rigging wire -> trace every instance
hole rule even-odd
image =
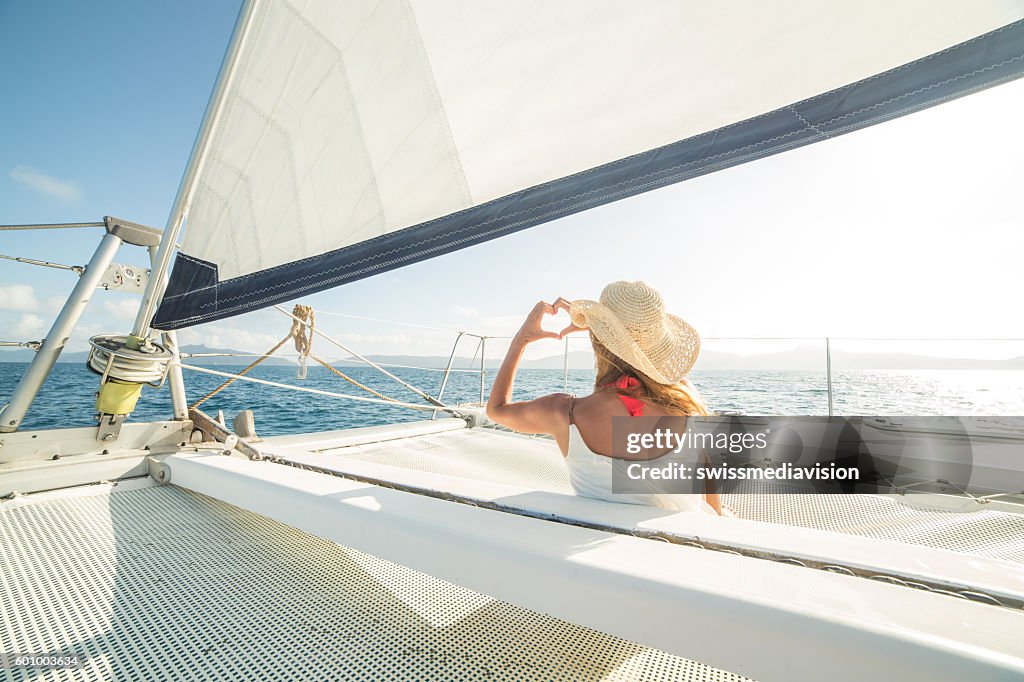
[[[1024,342],[1024,337],[947,337],[847,337],[829,336],[834,341],[871,341],[920,342],[925,341],[948,342]],[[482,335],[451,328],[433,326],[338,312],[318,310],[318,314],[349,318],[453,333],[461,333],[478,338],[482,337],[491,340],[512,339],[511,335]],[[807,336],[797,337],[767,336],[729,337],[701,336],[704,341],[824,341],[825,336]],[[588,340],[586,335],[564,337],[570,340]],[[432,369],[430,368],[409,367],[417,369]],[[398,367],[402,365],[390,365]]]
[[[79,275],[83,274],[85,270],[85,266],[75,266],[21,257],[9,256],[4,254],[0,254],[0,259],[10,260],[26,264],[34,265],[72,271]]]
[[[452,368],[448,369],[440,367],[430,367],[378,362],[374,361],[376,365],[383,367],[439,372],[458,372],[479,374],[480,370],[478,369],[465,367],[461,368]],[[357,360],[347,360],[350,362],[357,362],[364,365],[371,366],[367,363]]]
[[[301,366],[307,356],[344,380],[374,396],[384,403],[398,405],[406,405],[396,399],[386,395],[360,382],[340,371],[318,356],[311,353],[312,342],[315,331],[315,314],[311,306],[296,304],[291,315],[292,323],[289,333],[269,350],[236,374],[231,374],[208,371],[208,373],[229,377],[226,381],[191,405],[191,409],[195,409],[225,389],[237,380],[245,378],[246,374],[280,349],[288,340],[292,339],[299,357]],[[248,380],[269,385],[290,386],[249,378]],[[207,371],[188,365],[180,366],[199,371]],[[341,394],[327,394],[339,397],[351,397]],[[291,386],[289,387],[298,390],[312,390]],[[444,407],[439,404],[434,407]]]
[[[321,330],[317,330],[311,319],[307,319],[294,313],[305,313],[311,315],[312,307],[296,305],[293,314],[278,305],[274,305],[274,309],[289,317],[294,321],[309,327],[311,340],[313,334],[317,333],[329,342],[358,359],[368,364],[425,400],[439,407],[445,407],[440,401],[386,370],[376,363],[341,343]],[[303,351],[297,347],[298,350]]]
[[[318,310],[318,314],[342,317],[383,323],[395,325],[427,329],[435,331],[441,331],[456,334],[462,334],[478,338],[497,339],[510,339],[514,337],[510,336],[497,336],[483,335],[449,327],[441,327],[380,318],[359,315],[337,312]]]
[[[454,408],[405,402],[338,393],[302,386],[291,385],[247,376],[238,375],[186,364],[178,362],[171,365],[198,372],[229,378],[231,382],[238,380],[279,388],[325,396],[398,407],[403,407],[423,411],[443,410],[456,415]]]
[[[191,353],[183,352],[178,355],[183,358],[203,358],[226,357],[254,358],[263,356],[259,353]],[[391,363],[376,362],[380,367],[385,367],[437,372],[445,372],[447,368],[439,367],[430,367]],[[452,368],[446,371],[478,374],[480,369],[468,368]],[[331,363],[344,361],[369,366],[369,364],[356,359],[338,358],[334,360],[327,359]],[[277,354],[277,358],[298,358],[299,354]]]
[[[106,222],[79,222],[77,223],[39,224],[5,225],[0,225],[0,231],[36,230],[53,229],[72,229],[83,228],[106,227]]]
[[[459,331],[451,328],[447,328],[385,319],[344,313],[319,310],[319,314],[378,322],[403,326],[455,333],[459,333]]]
[[[292,333],[290,332],[275,345],[256,360],[234,375],[224,374],[230,378],[192,404],[189,409],[195,409],[225,389],[237,380],[242,378],[251,370],[263,362],[286,343],[292,337]],[[197,369],[195,367],[182,364],[182,368]]]
[[[0,347],[22,347],[29,348],[36,351],[41,345],[42,341],[0,341]]]

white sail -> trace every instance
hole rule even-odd
[[[222,101],[215,102],[202,148],[195,151],[180,209],[188,214],[184,242],[155,326],[168,329],[233,315],[420,260],[653,188],[839,134],[1022,75],[1024,71],[1024,2],[1002,0],[823,3],[806,0],[784,3],[656,1],[638,5],[609,0],[562,0],[551,2],[396,0],[335,2],[328,0],[255,0],[243,10]]]

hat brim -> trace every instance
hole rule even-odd
[[[667,313],[662,316],[666,334],[656,348],[644,349],[636,342],[627,329],[613,312],[598,301],[578,300],[570,304],[570,318],[574,325],[589,329],[603,346],[614,355],[658,383],[673,384],[683,381],[692,369],[700,352],[700,336],[694,328],[681,318]]]

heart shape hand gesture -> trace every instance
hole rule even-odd
[[[553,304],[541,301],[536,304],[527,317],[515,338],[518,342],[527,343],[546,338],[561,339],[572,332],[584,331],[584,329],[571,323],[559,332],[550,331],[543,328],[542,323],[545,316],[554,316],[562,312],[568,313],[570,308],[570,301],[562,297],[558,297]]]

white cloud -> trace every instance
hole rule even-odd
[[[29,285],[6,285],[0,287],[0,309],[4,310],[25,311],[38,310],[39,304],[34,293],[33,287]]]
[[[58,313],[63,307],[67,299],[62,296],[48,297],[43,309],[54,314]]]
[[[258,333],[238,328],[213,325],[197,328],[180,329],[177,334],[179,346],[192,345],[202,345],[215,349],[228,349],[242,351],[248,353],[262,353],[267,351],[279,341],[281,337],[268,334]],[[282,347],[278,354],[294,353],[294,346],[289,342]]]
[[[376,334],[352,332],[346,332],[336,336],[340,341],[354,345],[359,344],[366,346],[373,344],[413,344],[413,339],[407,335],[403,334]],[[340,350],[328,341],[322,339],[318,339],[319,344]],[[376,352],[373,350],[364,351],[360,348],[353,348],[359,352]]]
[[[37,340],[36,335],[43,331],[46,325],[44,320],[37,315],[30,313],[26,313],[21,315],[11,328],[9,333],[14,337],[6,340],[24,341],[29,340]]]
[[[103,306],[105,311],[116,318],[128,320],[134,320],[140,304],[140,299],[129,299],[110,300],[104,301]]]
[[[451,305],[451,311],[455,314],[464,317],[479,317],[479,312],[474,308],[458,304]]]
[[[466,331],[493,336],[513,336],[522,325],[526,317],[526,312],[521,314],[509,315],[496,315],[486,316],[474,322],[473,326]],[[542,327],[547,330],[558,331],[568,325],[568,317],[563,311],[556,316],[544,316],[542,323]]]
[[[27,166],[16,166],[9,174],[12,180],[19,184],[32,190],[63,202],[70,202],[78,200],[82,194],[80,189],[75,183],[57,178],[35,168]]]

